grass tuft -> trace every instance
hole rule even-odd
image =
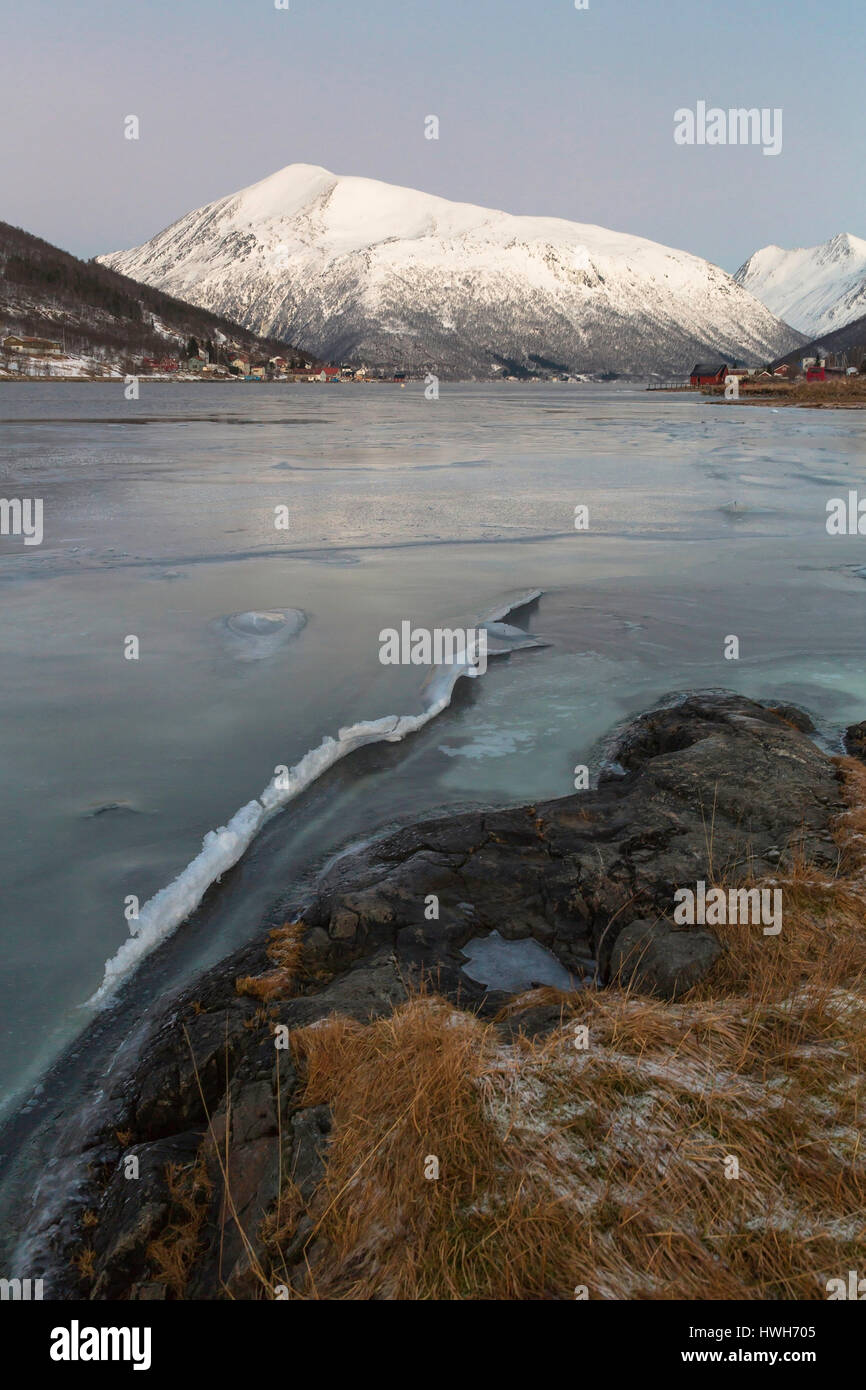
[[[200,1157],[193,1166],[166,1164],[165,1177],[172,1204],[172,1211],[170,1221],[157,1239],[151,1242],[147,1249],[147,1255],[154,1269],[154,1280],[163,1284],[179,1299],[183,1298],[190,1272],[199,1253],[201,1228],[206,1216],[213,1186],[204,1158]]]
[[[258,976],[238,977],[235,986],[237,994],[265,1002],[292,994],[295,985],[302,955],[302,935],[305,927],[303,921],[295,921],[274,929],[269,934],[269,944],[266,954],[273,963],[275,968]]]

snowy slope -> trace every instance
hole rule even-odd
[[[4,374],[46,376],[101,374],[103,370],[121,374],[142,369],[143,359],[181,358],[191,337],[220,351],[224,362],[242,351],[254,354],[257,361],[266,361],[279,350],[279,344],[259,339],[246,328],[164,295],[159,289],[126,279],[107,268],[83,261],[29,233],[0,221],[0,345],[8,334],[43,337],[64,344],[70,358],[29,357],[0,351],[0,369]]]
[[[101,257],[105,264],[187,300],[235,318],[258,332],[284,336],[319,357],[475,377],[545,367],[581,371],[615,370],[623,374],[683,374],[697,358],[718,355],[764,361],[797,345],[799,338],[720,269],[698,258],[636,237],[553,218],[519,217],[361,178],[338,177],[319,167],[293,164],[257,184],[187,215],[141,247]]]
[[[837,329],[866,313],[866,240],[843,233],[816,247],[785,250],[777,246],[768,246],[755,253],[735,274],[734,279],[786,322],[812,337]]]

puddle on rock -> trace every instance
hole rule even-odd
[[[514,941],[505,940],[495,929],[488,936],[472,939],[462,951],[468,962],[461,967],[466,975],[489,990],[511,993],[519,993],[537,986],[548,986],[569,992],[583,987],[584,981],[568,971],[554,955],[532,938]]]

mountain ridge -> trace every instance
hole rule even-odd
[[[703,356],[765,361],[799,344],[800,334],[783,324],[721,269],[697,257],[627,234],[556,218],[517,216],[363,178],[335,175],[317,165],[293,164],[252,185],[188,213],[141,246],[99,257],[100,263],[237,320],[260,333],[287,337],[318,357],[452,376],[492,377],[529,371],[543,361],[564,372],[681,375]]]
[[[221,348],[224,359],[232,347],[264,357],[295,352],[285,342],[263,338],[238,323],[172,297],[92,261],[87,262],[22,229],[0,221],[0,341],[8,334],[62,340],[71,358],[97,366],[101,363],[117,372],[140,370],[144,358],[183,357],[188,341],[194,337],[204,345],[209,338]]]
[[[815,247],[786,249],[773,244],[756,251],[734,274],[734,280],[763,303],[775,314],[812,339],[840,328],[866,314],[866,240],[849,233],[839,233]]]

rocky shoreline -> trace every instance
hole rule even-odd
[[[61,1136],[59,1152],[77,1159],[85,1178],[74,1200],[31,1221],[30,1250],[41,1250],[44,1268],[17,1272],[47,1278],[47,1297],[137,1299],[290,1296],[322,1255],[324,1239],[307,1213],[280,1244],[280,1293],[261,1280],[285,1174],[306,1213],[323,1181],[333,1118],[329,1105],[305,1102],[302,1057],[290,1043],[299,1031],[337,1015],[360,1024],[387,1017],[423,990],[493,1024],[502,1040],[545,1037],[562,1022],[564,996],[532,990],[544,978],[526,958],[521,988],[491,988],[465,972],[474,944],[495,932],[507,943],[536,943],[581,993],[624,987],[672,1006],[695,986],[710,987],[726,944],[709,927],[673,927],[674,891],[699,882],[770,883],[800,862],[830,876],[840,860],[833,827],[845,810],[838,764],[812,742],[810,719],[797,708],[762,705],[735,695],[715,693],[686,697],[636,719],[619,738],[611,765],[596,787],[546,804],[426,820],[340,858],[320,880],[312,902],[299,903],[283,925],[210,970],[148,1022],[127,1065],[116,1070],[90,1117]],[[856,756],[863,740],[852,730],[849,745]]]

